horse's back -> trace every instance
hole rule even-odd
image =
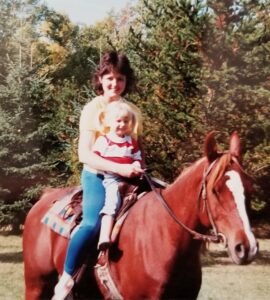
[[[50,297],[52,291],[46,287],[53,286],[57,279],[57,273],[62,272],[64,258],[68,240],[56,234],[47,226],[41,222],[42,219],[55,200],[60,199],[73,188],[65,188],[63,189],[46,189],[43,193],[39,201],[38,200],[28,213],[24,226],[23,241],[24,271],[26,294],[26,299],[39,299],[46,298],[46,291]]]

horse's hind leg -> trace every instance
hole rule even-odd
[[[34,241],[30,241],[27,235],[24,235],[24,243],[23,247],[24,255],[24,268],[25,290],[25,300],[32,300],[51,299],[53,295],[53,290],[58,278],[58,276],[54,266],[51,260],[48,256],[49,250],[45,245],[39,249],[35,244]]]

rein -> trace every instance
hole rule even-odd
[[[156,197],[160,202],[168,213],[178,225],[185,229],[186,231],[192,235],[194,239],[206,241],[216,243],[218,243],[222,241],[225,243],[226,239],[223,234],[219,233],[218,232],[214,222],[213,219],[207,200],[206,187],[206,179],[209,174],[218,160],[218,159],[214,161],[209,165],[209,166],[204,172],[203,177],[202,184],[198,197],[199,199],[202,195],[202,198],[204,201],[207,212],[207,214],[213,230],[213,234],[208,235],[200,233],[187,227],[181,220],[179,220],[162,195],[160,192],[158,192],[151,179],[146,173],[144,175],[153,192],[154,192]]]

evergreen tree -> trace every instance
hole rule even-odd
[[[0,121],[1,125],[0,132],[0,143],[1,147],[0,156],[1,167],[0,198],[1,211],[0,216],[0,224],[3,225],[12,223],[14,232],[18,230],[19,225],[23,222],[26,212],[36,198],[42,186],[46,186],[56,181],[59,185],[71,174],[60,174],[58,159],[64,146],[58,138],[59,128],[54,126],[57,113],[58,105],[54,98],[53,91],[52,79],[42,72],[42,64],[33,64],[33,55],[31,47],[36,39],[35,27],[32,22],[35,18],[35,9],[33,1],[22,1],[17,5],[11,6],[10,18],[14,18],[19,26],[12,27],[13,32],[6,41],[6,57],[3,57],[5,76],[0,85]]]
[[[204,106],[205,119],[209,128],[224,132],[228,135],[233,131],[237,130],[245,143],[244,151],[245,155],[245,162],[249,171],[257,176],[259,186],[256,201],[260,206],[269,199],[269,192],[266,183],[269,179],[270,155],[269,157],[270,101],[269,79],[270,69],[269,63],[270,55],[269,1],[227,1],[208,1],[208,13],[209,21],[204,31],[202,50],[204,57],[204,83],[208,91]]]
[[[51,129],[57,138],[58,142],[56,148],[54,144],[55,153],[54,157],[56,166],[62,179],[66,179],[65,185],[70,184],[79,184],[81,165],[78,161],[77,151],[77,147],[79,124],[79,117],[83,105],[93,97],[94,93],[90,83],[94,71],[99,60],[99,49],[95,47],[95,43],[98,38],[96,35],[96,30],[89,28],[80,28],[71,23],[67,17],[53,11],[44,6],[39,9],[40,32],[42,39],[37,42],[36,46],[38,54],[40,67],[40,73],[45,75],[51,79],[52,92],[57,110],[54,111],[54,115],[50,122]],[[63,186],[63,180],[57,183]]]
[[[141,108],[144,113],[145,151],[147,156],[147,162],[150,167],[158,171],[158,175],[169,181],[179,174],[179,166],[192,161],[198,156],[199,145],[197,139],[199,133],[201,134],[201,120],[196,117],[200,104],[200,97],[202,93],[200,80],[201,74],[200,41],[200,29],[203,25],[204,17],[198,13],[201,7],[200,1],[176,1],[172,0],[160,1],[145,0],[140,2],[137,12],[138,16],[135,23],[131,28],[127,43],[124,47],[136,68],[136,73],[139,78],[138,90],[139,94],[134,100]],[[191,152],[191,140],[193,143]]]
[[[15,227],[21,223],[26,211],[30,206],[29,202],[32,198],[37,184],[48,184],[48,177],[51,167],[46,160],[49,150],[46,145],[51,137],[47,123],[50,117],[52,106],[47,106],[50,102],[50,96],[49,85],[46,79],[34,75],[30,76],[26,73],[26,69],[19,67],[17,62],[14,63],[10,62],[10,67],[8,76],[4,85],[0,85],[0,95],[1,119],[0,138],[1,150],[0,154],[1,168],[0,172],[1,180],[1,213],[0,224],[9,224],[10,220]]]

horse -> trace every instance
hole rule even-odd
[[[228,254],[233,262],[238,265],[248,264],[253,261],[258,251],[258,244],[252,232],[247,212],[246,202],[252,187],[251,177],[244,171],[241,162],[241,150],[240,139],[236,131],[230,136],[229,150],[222,152],[218,151],[214,131],[205,137],[204,148],[205,155],[185,169],[174,182],[164,189],[155,189],[142,196],[130,210],[118,237],[117,243],[110,251],[110,274],[119,294],[119,299],[137,300],[142,299],[196,299],[200,290],[202,279],[202,272],[200,259],[201,249],[205,241],[224,243],[228,250]],[[29,300],[44,299],[50,299],[53,294],[53,287],[57,280],[57,274],[62,274],[63,266],[68,240],[52,231],[40,221],[54,200],[66,195],[73,188],[60,188],[45,191],[41,198],[31,209],[26,219],[23,236],[24,273],[25,277],[25,299]],[[92,270],[91,275],[84,279],[95,289],[90,287],[88,299],[98,299],[96,294],[97,289]],[[98,295],[107,299],[117,299],[103,292]]]

